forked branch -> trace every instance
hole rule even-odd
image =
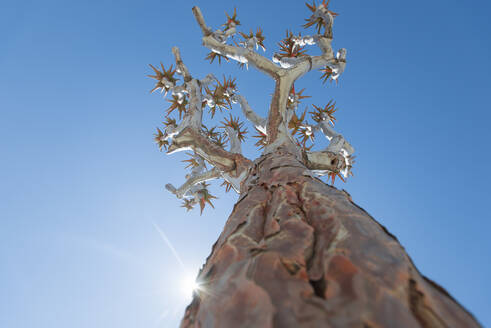
[[[259,70],[274,78],[276,78],[280,68],[268,59],[252,50],[248,48],[235,46],[224,43],[213,35],[212,29],[206,25],[205,20],[199,7],[195,6],[192,10],[196,20],[200,27],[203,35],[203,45],[216,53],[244,64],[251,64]]]
[[[239,193],[253,163],[241,154],[241,142],[245,140],[247,129],[239,119],[231,114],[221,122],[222,126],[207,127],[203,123],[204,108],[208,108],[211,119],[219,112],[232,110],[232,104],[239,104],[243,114],[254,126],[259,134],[256,145],[264,149],[264,154],[274,152],[279,148],[286,149],[301,161],[314,173],[343,179],[350,175],[353,162],[353,147],[328,124],[334,125],[335,104],[330,102],[323,108],[315,106],[312,115],[313,125],[305,121],[307,109],[300,113],[296,112],[302,99],[309,97],[302,94],[304,89],[295,91],[295,82],[308,71],[321,69],[324,82],[329,79],[337,81],[346,64],[346,49],[340,49],[335,55],[331,45],[333,38],[332,28],[336,14],[328,9],[329,0],[318,4],[306,4],[312,13],[304,27],[315,26],[317,34],[304,36],[287,31],[286,38],[279,43],[280,51],[270,60],[254,51],[260,48],[265,49],[262,29],[247,33],[238,32],[244,40],[239,42],[234,39],[232,44],[226,42],[237,33],[236,26],[240,25],[235,10],[232,16],[228,15],[224,30],[209,28],[199,7],[193,7],[193,14],[201,30],[203,45],[211,50],[207,59],[232,59],[243,65],[251,65],[274,79],[275,87],[267,118],[263,118],[252,109],[245,97],[238,93],[235,79],[224,76],[223,82],[210,73],[200,80],[192,76],[177,47],[172,47],[176,68],[165,69],[161,64],[162,71],[152,66],[155,74],[150,76],[158,81],[152,91],[160,89],[172,95],[171,105],[167,110],[164,133],[158,128],[155,139],[160,148],[166,148],[168,154],[184,150],[192,150],[191,159],[185,160],[192,169],[184,184],[178,188],[168,184],[166,188],[184,201],[183,207],[189,209],[199,202],[201,209],[214,198],[208,191],[206,181],[223,177],[227,191],[232,188]],[[322,132],[329,141],[328,147],[321,151],[311,151],[306,142],[313,143],[316,132]],[[315,56],[308,55],[306,46],[317,45],[322,54]],[[172,112],[179,115],[179,121],[169,116]],[[205,161],[214,167],[209,170],[205,167]],[[228,142],[230,146],[229,151],[224,150]],[[181,84],[176,74],[182,77]]]

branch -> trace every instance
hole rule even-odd
[[[302,46],[308,44],[308,45],[317,44],[322,53],[320,56],[308,56],[301,64],[297,64],[292,70],[294,71],[293,75],[295,80],[302,76],[307,72],[313,69],[318,69],[327,66],[333,70],[332,80],[336,80],[344,70],[346,59],[346,49],[340,49],[335,58],[331,45],[333,37],[332,29],[334,20],[334,18],[337,14],[327,9],[327,5],[319,4],[315,9],[313,15],[307,20],[311,21],[303,27],[311,26],[316,20],[318,25],[319,34],[322,25],[324,28],[324,33],[312,36],[300,37],[295,39],[296,44]]]
[[[173,53],[175,58],[177,69],[178,67],[178,73],[180,73],[183,77],[185,82],[189,82],[192,78],[187,68],[183,62],[181,57],[180,52],[178,47],[174,46],[172,49],[172,53]]]
[[[303,60],[299,63],[295,64],[290,70],[290,74],[291,74],[294,80],[296,80],[308,72],[312,70],[318,69],[327,66],[336,64],[336,59],[333,52],[331,44],[333,38],[328,38],[324,36],[317,36],[312,39],[316,40],[315,45],[316,43],[322,52],[322,54],[318,56],[308,56],[302,57]]]
[[[193,150],[211,164],[223,172],[229,172],[229,174],[236,176],[253,164],[250,161],[240,154],[236,153],[232,153],[225,150],[212,142],[206,137],[198,131],[190,127],[188,127],[183,130],[174,138],[172,144],[169,146],[167,154],[171,154],[178,151],[193,149]]]
[[[238,137],[238,132],[231,127],[229,126],[225,126],[225,129],[228,137],[230,141],[230,152],[233,153],[238,153],[238,154],[242,153],[241,147],[241,143]]]
[[[220,171],[216,168],[212,169],[199,174],[191,174],[190,176],[182,186],[176,189],[172,184],[166,184],[165,188],[172,193],[176,195],[177,198],[181,199],[186,196],[189,190],[194,186],[200,183],[219,178],[221,176]]]
[[[173,92],[182,94],[186,92],[189,96],[189,104],[182,121],[179,125],[169,125],[165,134],[160,138],[165,140],[172,139],[172,142],[168,149],[168,154],[183,150],[192,149],[197,154],[199,165],[193,169],[190,179],[181,187],[177,189],[171,185],[168,185],[168,189],[176,194],[181,198],[189,188],[204,179],[213,178],[218,174],[226,173],[231,177],[236,179],[244,173],[252,165],[250,160],[244,158],[241,154],[241,149],[237,134],[233,131],[227,131],[231,142],[231,152],[226,151],[221,147],[213,142],[201,132],[203,109],[202,102],[203,104],[202,86],[210,83],[215,80],[214,76],[210,74],[200,81],[192,77],[182,59],[178,48],[173,46],[172,51],[175,57],[177,67],[185,81],[183,85],[178,88],[174,88]],[[203,173],[204,167],[203,159],[207,161],[216,168],[209,173]],[[236,190],[237,183],[233,186]]]
[[[346,167],[345,160],[342,154],[336,153],[330,151],[324,150],[325,151],[309,152],[304,152],[304,160],[306,164],[307,168],[316,171],[328,171],[337,173],[341,171]]]
[[[255,113],[250,106],[244,96],[238,94],[234,94],[231,101],[239,103],[244,114],[247,119],[259,130],[264,133],[266,133],[266,120]]]
[[[346,141],[342,135],[336,132],[331,128],[326,120],[321,121],[315,129],[320,129],[326,137],[330,142],[330,143],[327,149],[336,153],[340,153],[343,149],[348,155],[352,155],[355,150],[348,141]]]
[[[277,81],[274,95],[272,101],[268,118],[268,125],[267,129],[268,135],[268,144],[272,144],[281,143],[281,140],[288,142],[286,136],[288,129],[284,127],[287,125],[292,115],[285,106],[287,97],[289,96],[290,89],[295,81],[309,71],[323,67],[329,67],[329,76],[335,81],[344,70],[346,63],[346,49],[340,49],[335,58],[331,47],[332,37],[332,16],[330,12],[326,13],[329,19],[325,24],[326,32],[322,35],[291,37],[296,45],[300,47],[306,45],[317,44],[322,52],[321,56],[305,56],[289,58],[288,57],[274,56],[273,60],[280,63],[285,69],[280,72],[280,77]],[[349,152],[351,146],[345,146]]]
[[[211,29],[206,24],[203,16],[199,7],[196,6],[191,9],[201,29],[203,36],[203,45],[212,51],[219,54],[242,63],[250,63],[262,72],[276,79],[278,72],[282,69],[265,57],[260,55],[252,50],[225,44],[216,39],[213,35]]]

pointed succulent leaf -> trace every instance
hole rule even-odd
[[[182,160],[182,162],[187,163],[186,167],[184,168],[189,168],[193,169],[194,168],[199,167],[199,164],[200,165],[196,159],[195,155],[194,155],[190,153],[187,153],[185,154],[191,158],[185,159],[187,160]]]
[[[222,186],[226,187],[225,188],[225,192],[229,192],[232,188],[232,184],[225,180],[224,179],[221,185]]]
[[[194,198],[190,199],[186,198],[187,199],[183,199],[183,202],[181,206],[182,207],[186,208],[186,211],[189,211],[193,209],[195,204],[196,204],[196,200]]]
[[[229,60],[226,56],[222,55],[212,51],[213,52],[208,53],[206,57],[205,56],[205,60],[209,60],[211,65],[213,63],[215,59],[218,59],[218,63],[221,64],[221,60],[223,59],[228,62]]]
[[[167,149],[167,145],[168,147],[169,143],[168,141],[164,139],[164,135],[162,131],[158,128],[157,129],[157,133],[154,134],[154,140],[157,144],[159,147],[159,149],[161,152],[163,147],[166,151]]]
[[[230,113],[230,118],[225,118],[225,121],[222,121],[223,127],[227,126],[232,128],[233,129],[237,132],[237,136],[239,140],[241,142],[245,140],[245,134],[247,133],[247,129],[243,127],[244,123],[239,121],[239,117],[234,118]]]

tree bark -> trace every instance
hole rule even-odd
[[[329,186],[312,176],[303,163],[285,150],[281,149],[257,159],[242,186],[241,196],[197,279],[200,286],[186,310],[180,327],[220,328],[253,327],[357,327],[361,328],[396,327],[480,327],[479,323],[440,286],[420,274],[396,238],[351,200],[349,194]]]

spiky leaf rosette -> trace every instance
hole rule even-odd
[[[211,140],[214,144],[224,149],[227,144],[228,140],[226,136],[227,135],[221,134],[219,136]]]
[[[209,129],[203,123],[202,125],[202,129],[204,134],[210,139],[214,139],[218,137],[219,137],[220,133],[219,131],[215,131],[216,127],[213,127]]]
[[[156,90],[161,89],[162,93],[164,91],[167,93],[171,88],[175,86],[177,80],[174,76],[176,72],[176,69],[174,69],[172,64],[169,69],[165,70],[164,64],[160,63],[162,71],[161,71],[150,64],[149,65],[155,73],[155,75],[146,75],[149,77],[157,80],[157,82],[153,89],[149,92],[153,92]]]
[[[279,42],[278,44],[280,48],[278,55],[282,57],[298,57],[307,56],[305,46],[301,46],[296,43],[295,39],[301,38],[300,32],[297,37],[290,31],[286,30],[286,38]]]
[[[216,58],[218,61],[219,65],[221,64],[221,60],[223,59],[228,62],[229,60],[226,56],[219,54],[215,52],[211,51],[210,54],[209,52],[205,58],[205,60],[207,60],[212,64]]]
[[[228,16],[230,15],[226,12],[225,13],[227,18],[227,22],[224,24],[221,25],[225,27],[225,30],[227,30],[231,28],[236,26],[241,25],[240,22],[237,17],[237,13],[236,8],[234,8],[234,12],[232,16]]]
[[[166,118],[165,122],[161,122],[166,126],[166,128],[170,127],[174,128],[177,127],[177,121],[174,119],[170,117],[166,117]]]
[[[185,168],[190,168],[192,169],[200,166],[200,164],[197,160],[196,157],[197,156],[190,153],[187,153],[185,154],[191,158],[189,158],[181,161],[184,163],[188,163],[187,164]]]
[[[216,127],[213,127],[209,129],[204,125],[202,125],[202,128],[204,135],[208,137],[211,142],[212,142],[223,149],[226,145],[227,141],[226,135],[222,133],[219,131],[215,131]]]
[[[221,185],[222,186],[226,187],[225,188],[225,192],[229,192],[232,188],[232,184],[225,180],[224,179]]]
[[[259,140],[254,145],[260,149],[264,149],[264,148],[267,144],[267,135],[255,127],[255,129],[257,133],[257,135],[254,135],[253,138],[257,138]]]
[[[183,202],[181,206],[182,207],[186,208],[186,211],[189,211],[193,209],[195,204],[197,203],[195,199],[195,198],[188,199],[187,197],[187,199],[183,199]]]
[[[166,151],[167,149],[167,145],[168,147],[169,143],[168,141],[164,139],[164,135],[162,131],[158,128],[157,129],[157,133],[154,134],[154,140],[157,144],[161,152],[163,147]]]
[[[211,201],[212,199],[216,199],[218,198],[210,194],[207,188],[210,185],[206,183],[201,183],[202,189],[198,190],[197,195],[199,199],[200,210],[200,214],[202,214],[204,208],[205,208],[207,202],[212,208],[214,208],[214,206]]]
[[[299,146],[305,151],[310,151],[314,144],[313,145],[314,138],[314,134],[310,127],[311,126],[303,126],[299,129],[298,134],[297,141]],[[308,140],[309,141],[313,142],[312,143],[308,148],[306,144]]]
[[[243,43],[246,47],[250,46],[251,47],[256,47],[256,50],[259,46],[264,51],[266,51],[266,48],[263,42],[264,42],[265,38],[262,32],[263,32],[261,28],[257,28],[257,30],[255,34],[252,32],[252,28],[248,34],[241,32],[238,33],[244,38],[244,42]]]
[[[224,123],[222,120],[223,127],[227,126],[232,128],[233,129],[237,132],[237,137],[241,142],[245,140],[245,135],[247,132],[247,128],[243,128],[244,123],[239,121],[239,117],[234,118],[230,113],[230,118],[225,118],[225,119]]]
[[[186,112],[188,103],[187,97],[186,96],[182,97],[180,97],[176,95],[172,95],[172,99],[168,99],[168,100],[171,104],[171,105],[167,110],[167,115],[170,115],[176,108],[178,111],[179,115],[179,119],[181,119],[182,114]]]
[[[216,112],[217,107],[221,113],[223,109],[230,110],[232,106],[231,97],[235,92],[237,87],[235,82],[235,78],[230,77],[227,79],[224,75],[223,79],[223,83],[218,80],[216,82],[213,89],[205,87],[206,96],[204,102],[208,105],[211,116],[213,118]]]
[[[324,0],[317,6],[314,0],[312,4],[306,3],[306,6],[311,10],[312,14],[308,19],[304,19],[308,22],[303,25],[304,28],[308,28],[314,25],[316,29],[318,34],[320,34],[322,27],[326,27],[328,23],[324,20],[323,15],[320,15],[317,13],[322,12],[329,13],[333,17],[339,16],[338,14],[328,9],[329,4],[330,0]]]
[[[292,116],[288,125],[288,129],[292,129],[292,135],[298,134],[297,133],[303,125],[307,111],[307,107],[300,117],[298,117],[295,111]]]
[[[230,97],[237,91],[236,79],[231,77],[231,75],[228,79],[224,74],[223,79],[223,83],[218,80],[216,81],[217,83],[217,89],[226,97],[229,104],[230,106],[231,104]]]
[[[347,182],[346,181],[342,176],[340,173],[333,172],[329,172],[327,175],[329,181],[329,177],[331,180],[331,184],[334,185],[335,179],[337,177],[339,177],[343,182]]]
[[[326,120],[334,126],[336,119],[334,116],[334,114],[337,110],[336,106],[335,108],[336,103],[332,100],[330,100],[324,107],[324,108],[319,107],[315,105],[311,105],[314,107],[314,111],[310,112],[312,120],[313,120],[318,123],[322,121]]]
[[[320,78],[322,81],[323,79],[323,83],[327,82],[330,78],[332,83],[333,70],[328,66],[323,67],[325,68],[320,69],[321,73],[322,71],[323,73]],[[336,81],[337,83],[337,80]]]
[[[223,90],[222,90],[216,85],[215,88],[211,89],[207,87],[205,89],[206,94],[205,101],[207,102],[212,119],[215,115],[217,108],[221,113],[223,109],[230,110],[230,102],[227,97],[223,94]]]
[[[290,91],[289,96],[287,100],[287,108],[294,109],[297,107],[301,100],[306,98],[310,98],[310,96],[306,96],[302,94],[305,90],[305,88],[300,90],[301,91],[295,91],[295,87],[293,84],[292,87]]]

